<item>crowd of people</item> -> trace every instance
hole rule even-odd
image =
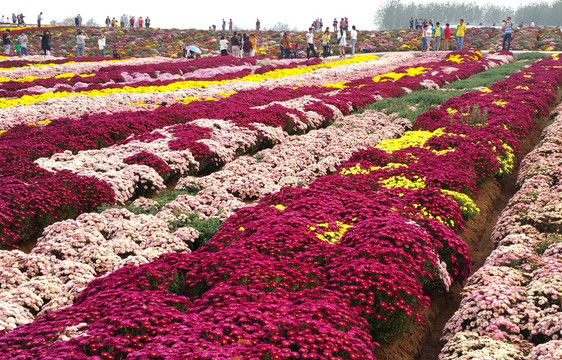
[[[421,34],[421,51],[424,52],[432,50],[437,51],[441,50],[446,51],[450,51],[450,42],[452,38],[450,24],[447,22],[443,28],[439,22],[434,23],[430,20],[421,26],[422,31]],[[455,37],[457,50],[462,50],[464,41],[464,37],[466,30],[466,26],[463,19],[460,19],[456,27],[456,32]]]

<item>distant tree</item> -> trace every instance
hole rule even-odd
[[[58,21],[57,20],[56,25],[65,26],[74,26],[75,24],[75,18],[73,17],[69,17],[67,18],[62,19],[64,20]]]
[[[275,25],[270,28],[270,30],[275,31],[291,31],[291,30],[288,24],[279,22],[278,21]]]
[[[91,18],[87,20],[84,24],[85,26],[92,27],[98,27],[100,26],[99,23],[96,22],[94,18]]]
[[[508,16],[513,16],[514,10],[508,7],[495,5],[478,5],[473,2],[458,2],[442,3],[437,1],[416,4],[411,2],[404,3],[402,0],[388,0],[378,8],[374,22],[374,24],[383,29],[391,29],[408,28],[410,17],[427,19],[444,23],[448,22],[454,25],[462,17],[467,24],[476,25],[480,23],[488,25],[495,23],[499,23]],[[543,13],[549,13],[548,6],[543,3],[524,6],[532,8]],[[540,17],[537,13],[535,21],[540,21]],[[557,2],[562,4],[562,0],[557,0]]]

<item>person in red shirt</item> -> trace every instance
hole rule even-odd
[[[143,28],[143,24],[144,22],[142,18],[143,17],[139,17],[138,22],[139,29],[140,28],[142,29]]]
[[[450,31],[449,23],[446,23],[446,26],[444,30],[444,35],[442,43],[442,49],[445,51],[449,51],[449,43],[451,38]]]

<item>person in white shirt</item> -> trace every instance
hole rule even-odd
[[[351,55],[354,56],[355,54],[355,48],[357,41],[358,31],[357,33],[356,28],[354,24],[350,33],[351,37]]]
[[[25,56],[29,55],[28,54],[28,39],[25,33],[20,33],[18,36],[18,42],[20,43],[21,47],[21,54]]]
[[[426,35],[427,47],[425,51],[429,51],[431,48],[432,30],[431,26],[428,26],[426,31]]]
[[[341,28],[340,26],[340,30],[338,34],[338,38],[339,56],[341,57],[345,57],[345,48],[347,43],[346,42],[346,33],[342,26]]]
[[[103,33],[100,36],[99,40],[98,38],[98,44],[99,52],[100,56],[104,56],[105,54],[104,55],[106,44],[106,39]]]
[[[223,37],[222,35],[219,43],[220,45],[221,56],[227,56],[228,42],[225,37],[224,34]]]
[[[39,28],[41,27],[42,13],[41,11],[38,15],[37,20],[37,24]]]
[[[307,43],[307,51],[306,49],[307,55],[307,59],[311,58],[310,57],[310,52],[312,52],[313,56],[316,57],[318,56],[315,50],[314,43],[314,30],[311,26],[309,29],[309,31],[306,35]]]

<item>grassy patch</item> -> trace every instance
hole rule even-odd
[[[476,88],[483,87],[487,87],[498,81],[503,80],[507,77],[519,71],[532,64],[536,60],[529,60],[516,61],[508,64],[495,67],[483,72],[474,75],[466,79],[453,82],[444,86],[443,89],[463,89],[469,91]]]
[[[190,250],[195,250],[207,243],[214,234],[217,233],[223,222],[222,220],[215,218],[201,219],[198,213],[193,213],[178,214],[177,220],[175,220],[169,223],[170,230],[174,231],[182,227],[191,227],[195,229],[199,232],[199,237],[195,240],[193,244],[189,244]]]
[[[115,208],[120,209],[124,208],[131,212],[135,214],[147,214],[154,215],[166,204],[176,199],[180,195],[194,195],[198,193],[199,189],[187,189],[183,190],[162,190],[156,198],[155,196],[152,200],[156,201],[158,205],[153,206],[149,209],[145,210],[139,207],[133,205],[131,201],[128,202],[124,205],[108,205],[104,204],[99,206],[95,211],[100,213],[106,210]]]
[[[515,55],[515,59],[516,61],[523,60],[539,60],[547,58],[547,57],[551,55],[545,53],[535,52],[522,52],[524,53],[519,53]]]
[[[382,112],[386,114],[396,114],[394,118],[407,118],[413,123],[417,118],[421,114],[428,110],[439,107],[442,103],[451,98],[459,96],[466,92],[473,91],[479,88],[487,87],[498,81],[503,80],[514,73],[523,69],[534,62],[534,59],[527,59],[495,67],[487,71],[476,74],[465,80],[460,80],[444,86],[441,90],[429,89],[413,92],[398,98],[389,98],[378,101],[365,108]],[[532,56],[545,55],[538,53],[532,53],[537,55],[528,55]]]
[[[389,98],[381,100],[367,107],[367,108],[385,113],[386,114],[396,114],[396,118],[407,118],[411,121],[414,122],[418,115],[426,111],[437,107],[450,98],[461,95],[464,91],[457,90],[451,91],[440,91],[431,89],[427,89],[410,93],[398,98]]]

